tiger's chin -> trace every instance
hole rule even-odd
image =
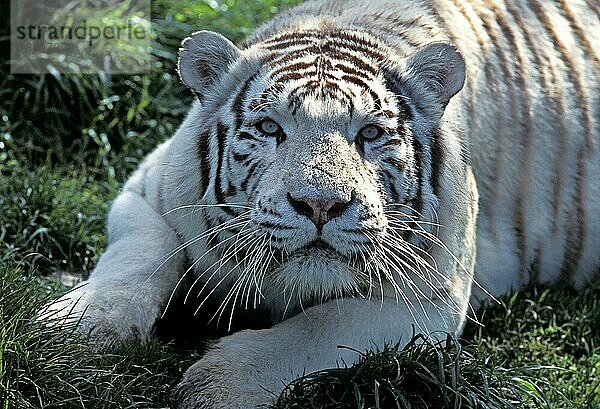
[[[316,246],[306,249],[302,249],[291,254],[271,272],[271,277],[274,287],[286,297],[292,304],[301,303],[304,307],[335,298],[358,294],[362,281],[358,266],[353,265],[349,259],[328,246]]]

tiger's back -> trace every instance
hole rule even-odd
[[[479,195],[476,277],[479,284],[493,294],[501,294],[524,285],[532,278],[543,283],[563,278],[579,286],[596,275],[600,266],[600,187],[595,182],[600,176],[599,138],[600,96],[600,57],[592,45],[600,43],[600,8],[588,1],[503,1],[433,0],[425,2],[379,1],[366,5],[360,1],[309,2],[276,19],[254,35],[250,43],[262,40],[282,28],[300,28],[316,16],[369,30],[393,45],[401,58],[431,42],[448,41],[456,44],[466,60],[467,80],[463,89],[449,104],[457,104],[464,141],[475,175]],[[474,295],[481,295],[479,289],[474,286]]]
[[[552,281],[563,277],[579,286],[597,273],[600,265],[600,205],[600,190],[595,182],[600,175],[600,159],[598,155],[599,127],[600,60],[592,45],[600,42],[600,26],[597,11],[581,2],[547,1],[498,2],[472,5],[460,0],[454,0],[443,18],[452,22],[453,39],[472,63],[467,65],[470,80],[463,92],[462,101],[466,109],[465,128],[470,133],[472,162],[479,189],[478,244],[477,273],[481,284],[498,294],[518,287],[533,278],[538,281]]]

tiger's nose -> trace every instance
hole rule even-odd
[[[341,199],[332,199],[325,201],[319,201],[302,198],[294,198],[289,192],[287,197],[290,204],[295,211],[299,214],[308,217],[315,225],[319,232],[328,221],[343,214],[343,213],[351,204],[353,199],[345,201]]]

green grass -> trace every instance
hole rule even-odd
[[[569,401],[574,408],[600,408],[600,282],[581,291],[577,292],[568,288],[531,289],[525,292],[516,294],[504,300],[502,305],[488,308],[483,313],[485,328],[469,327],[463,336],[472,339],[480,346],[482,352],[493,357],[496,362],[505,367],[518,367],[535,365],[560,368],[561,369],[540,369],[537,376],[546,384],[548,399],[553,403],[553,407],[569,407]]]
[[[64,290],[51,275],[65,270],[86,277],[105,247],[104,221],[108,206],[127,177],[151,148],[172,134],[184,116],[192,98],[175,76],[175,51],[182,38],[197,28],[215,29],[240,42],[260,22],[296,0],[226,1],[154,0],[152,8],[158,35],[154,52],[157,57],[149,74],[128,76],[14,76],[9,73],[6,54],[0,58],[0,408],[156,408],[169,406],[169,390],[201,351],[185,351],[153,341],[145,345],[131,345],[106,353],[96,353],[68,329],[55,331],[33,319],[41,306]],[[334,369],[307,376],[295,382],[282,396],[276,408],[355,407],[362,401],[366,407],[456,408],[499,407],[600,408],[600,283],[579,292],[561,288],[530,288],[482,311],[484,328],[469,324],[460,343],[450,338],[438,345],[412,343],[402,351],[390,346],[380,353],[357,351],[361,362],[349,369]],[[0,49],[7,50],[5,18],[0,20]],[[7,0],[0,0],[0,17],[8,10]]]
[[[421,336],[414,337],[409,344],[402,349],[387,347],[377,353],[369,352],[362,354],[359,363],[348,369],[332,369],[311,374],[292,383],[279,400],[277,408],[354,408],[358,407],[381,408],[509,408],[515,405],[522,407],[543,407],[545,400],[543,393],[536,384],[534,371],[521,368],[510,370],[494,366],[490,360],[474,346],[463,347],[456,339],[448,335],[444,342],[433,343]]]
[[[93,266],[105,244],[104,223],[109,201],[116,193],[116,185],[101,181],[91,174],[84,175],[74,169],[43,166],[30,170],[20,168],[12,169],[9,177],[0,179],[0,206],[3,210],[0,214],[0,238],[1,252],[30,266],[35,266],[43,272],[62,270],[86,274]]]
[[[60,330],[53,330],[51,318],[43,323],[32,319],[48,300],[56,296],[61,290],[56,284],[32,275],[25,275],[17,268],[3,267],[0,272],[0,400],[2,409],[15,408],[22,409],[39,408],[127,408],[168,407],[170,384],[179,377],[184,366],[192,363],[192,355],[185,356],[155,341],[142,345],[131,345],[106,353],[96,352],[90,349],[85,340],[77,337],[72,328],[64,327]]]

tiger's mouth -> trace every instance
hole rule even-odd
[[[340,262],[345,262],[349,261],[349,257],[336,249],[331,245],[321,238],[319,236],[313,240],[290,252],[281,251],[279,260],[283,263],[282,264],[293,259],[301,258],[305,259],[310,258],[335,261]]]
[[[320,250],[326,252],[330,252],[339,253],[329,244],[321,238],[319,237],[296,250],[294,253],[301,251],[307,252],[311,252],[315,250]]]

